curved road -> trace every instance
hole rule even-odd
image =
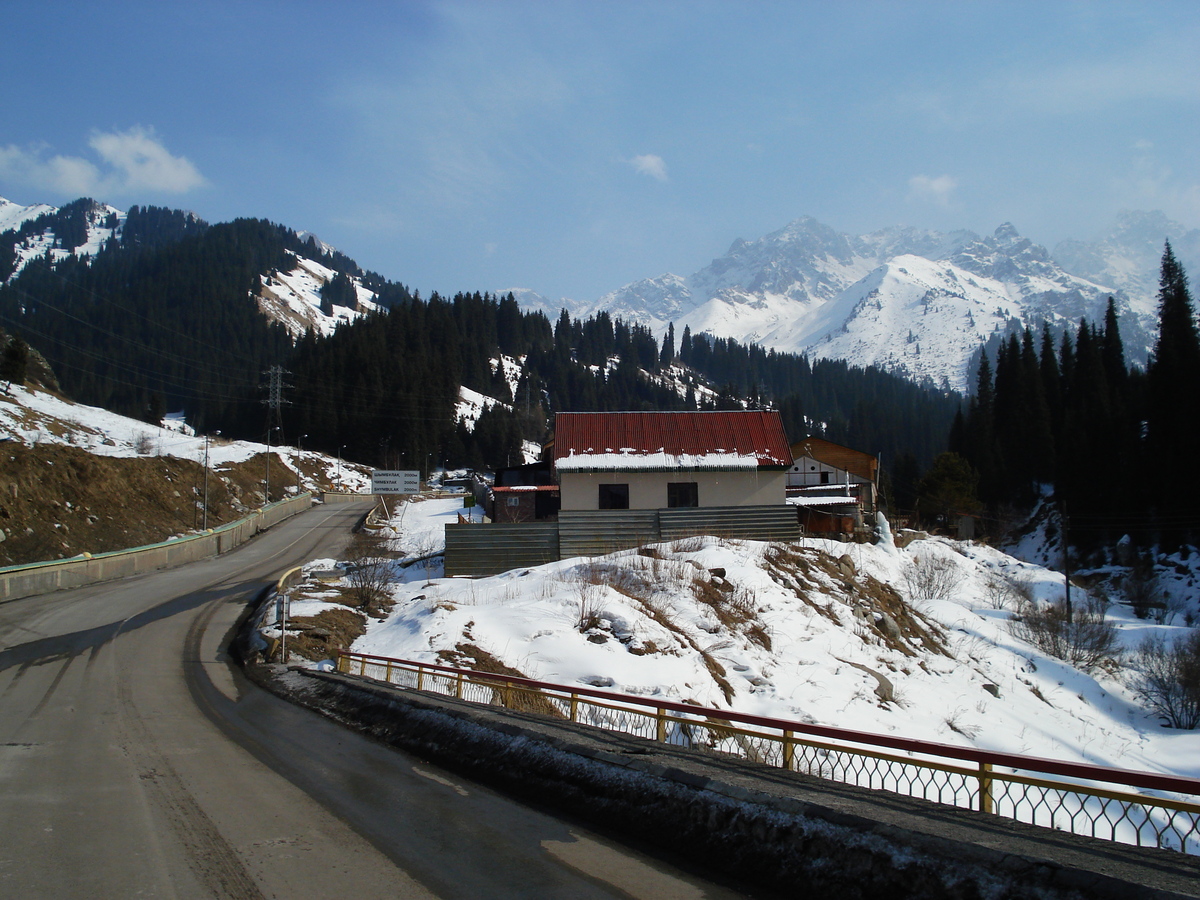
[[[728,898],[735,894],[373,742],[255,687],[226,658],[224,649],[244,605],[281,570],[311,558],[335,555],[363,510],[360,505],[319,507],[280,524],[227,556],[119,582],[0,604],[0,897],[296,898]]]

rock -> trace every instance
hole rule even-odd
[[[881,612],[880,617],[877,624],[887,637],[895,641],[900,641],[903,637],[902,633],[894,618],[885,612]]]

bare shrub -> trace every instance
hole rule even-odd
[[[1200,723],[1200,631],[1192,630],[1186,637],[1169,643],[1163,635],[1152,636],[1142,643],[1135,656],[1134,666],[1138,673],[1135,686],[1138,695],[1155,714],[1163,718],[1168,728],[1195,729]]]
[[[154,454],[155,446],[155,436],[148,432],[140,432],[135,439],[134,446],[135,452],[140,456],[149,456]]]
[[[1117,664],[1121,656],[1116,625],[1106,620],[1104,602],[1090,597],[1084,603],[1075,603],[1069,615],[1064,601],[1041,605],[1031,602],[1022,605],[1019,614],[1010,622],[1010,629],[1015,636],[1035,646],[1045,654],[1061,659],[1082,670],[1089,672],[1110,668]]]
[[[599,626],[601,622],[602,603],[604,587],[583,580],[578,585],[578,613],[575,628],[582,633]]]
[[[915,556],[911,565],[904,570],[904,580],[907,593],[910,601],[917,599],[948,600],[953,598],[963,581],[963,575],[953,561],[944,557],[930,556]]]
[[[1124,601],[1128,603],[1138,618],[1145,619],[1153,617],[1157,609],[1165,609],[1165,604],[1161,601],[1158,581],[1151,563],[1147,558],[1139,558],[1121,582],[1121,591]]]
[[[1010,574],[1006,572],[991,572],[987,577],[984,584],[985,597],[991,608],[999,610],[1019,609],[1033,600],[1033,591],[1029,578],[1020,574]]]
[[[365,610],[382,601],[386,596],[386,590],[391,580],[391,560],[387,553],[387,539],[365,530],[355,534],[345,554],[351,596],[358,607]]]

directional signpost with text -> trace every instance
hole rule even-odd
[[[374,470],[372,474],[371,493],[376,494],[415,494],[420,492],[420,472],[416,470]]]

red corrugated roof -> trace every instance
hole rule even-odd
[[[654,453],[681,454],[732,453],[757,457],[760,467],[791,466],[793,461],[780,415],[773,411],[706,411],[702,412],[632,412],[558,413],[555,421],[554,456],[556,461],[575,454],[624,453]]]

